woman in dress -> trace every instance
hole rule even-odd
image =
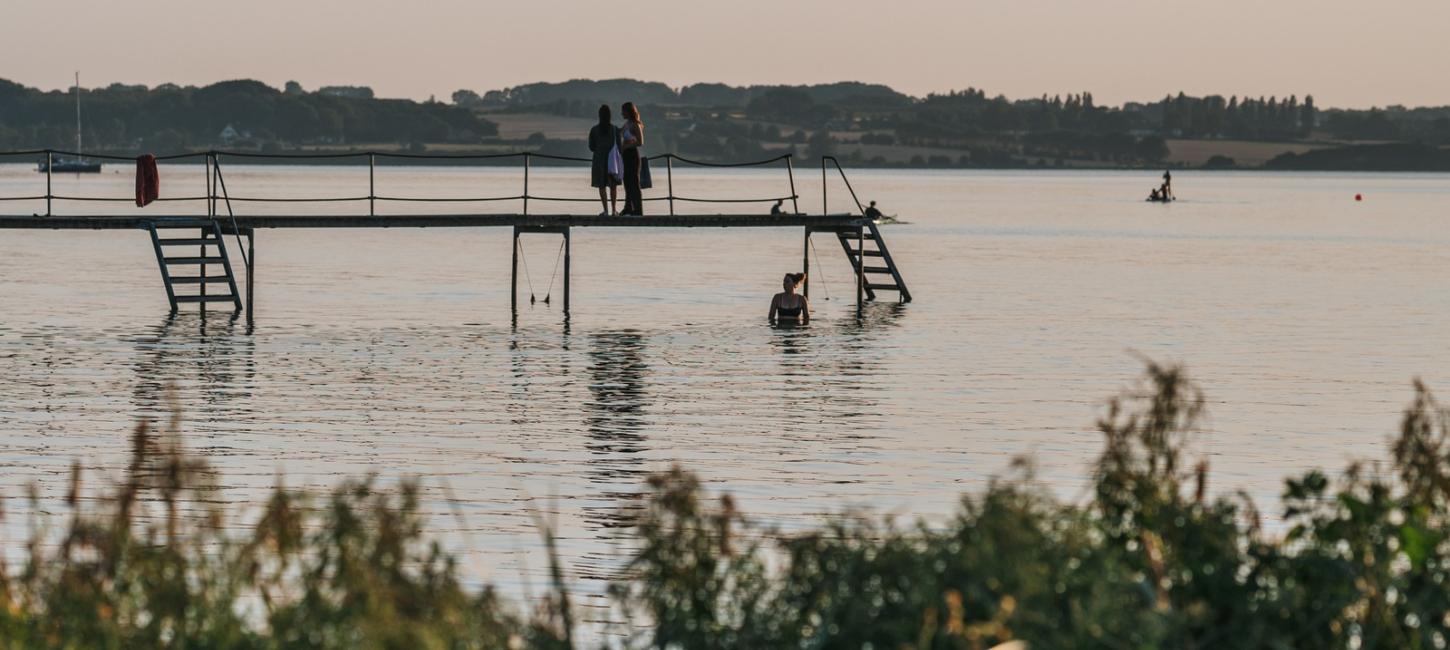
[[[783,291],[774,295],[772,300],[768,317],[770,323],[789,324],[807,324],[810,319],[810,307],[806,297],[796,293],[797,288],[806,278],[806,273],[787,273],[783,279]]]
[[[640,182],[641,155],[640,148],[644,143],[644,128],[638,110],[632,102],[627,102],[622,105],[621,112],[626,122],[620,132],[619,146],[623,160],[624,183],[626,196],[624,210],[619,214],[624,215],[643,216],[642,197]]]
[[[601,216],[615,215],[616,211],[618,178],[611,174],[608,168],[609,156],[618,139],[618,130],[612,123],[611,109],[607,105],[601,105],[598,111],[599,123],[591,128],[588,137],[589,148],[592,153],[591,178],[591,186],[598,188],[602,207]]]

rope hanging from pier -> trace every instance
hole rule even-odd
[[[554,268],[551,275],[548,287],[546,290],[546,296],[543,301],[546,305],[550,304],[552,287],[555,281],[559,267],[559,263],[564,252],[565,242],[563,238],[561,238],[559,249],[557,254]]]
[[[816,258],[816,272],[820,275],[821,286],[824,294],[823,301],[830,301],[828,285],[824,277],[824,267],[819,258],[819,254],[815,244],[814,238],[808,238],[813,252]],[[808,267],[807,272],[807,282],[809,282],[811,277],[810,270]]]
[[[515,237],[515,246],[518,248],[519,258],[522,263],[527,284],[528,284],[530,293],[530,305],[534,304],[536,301],[533,285],[532,287],[531,277],[524,252],[523,242],[521,238]]]

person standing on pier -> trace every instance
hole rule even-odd
[[[641,167],[641,154],[640,149],[644,143],[644,128],[637,107],[631,102],[627,102],[622,105],[621,111],[626,123],[620,133],[619,145],[623,159],[624,183],[626,196],[624,209],[620,215],[643,216],[642,196],[640,171]]]
[[[615,155],[619,136],[619,131],[612,122],[611,110],[607,104],[600,106],[598,111],[599,123],[592,127],[588,135],[588,145],[592,154],[591,169],[591,185],[598,189],[602,207],[601,216],[608,216],[616,214],[617,190],[620,180],[610,168],[610,158]],[[606,190],[608,197],[606,201]]]

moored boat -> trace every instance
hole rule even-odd
[[[81,158],[57,157],[49,161],[43,160],[38,163],[38,171],[44,173],[48,171],[58,173],[97,173],[101,172],[102,162]]]
[[[101,162],[89,160],[79,153],[82,149],[81,110],[79,80],[79,73],[76,72],[75,80],[76,108],[76,149],[77,155],[73,157],[51,157],[38,163],[38,171],[42,173],[51,173],[55,172],[68,173],[99,173],[102,166]]]

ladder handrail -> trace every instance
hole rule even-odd
[[[864,215],[865,211],[850,182],[839,162],[836,156],[822,155],[822,166],[823,184],[822,188],[823,200],[823,207],[825,204],[825,199],[828,189],[825,179],[827,172],[827,162],[833,164],[847,188],[860,213]]]
[[[250,271],[251,263],[245,247],[242,246],[241,235],[235,216],[220,167],[217,152],[212,151],[207,154],[221,189],[221,196],[226,206],[236,241],[244,262],[244,267]],[[213,201],[219,197],[213,196],[208,198]]]

